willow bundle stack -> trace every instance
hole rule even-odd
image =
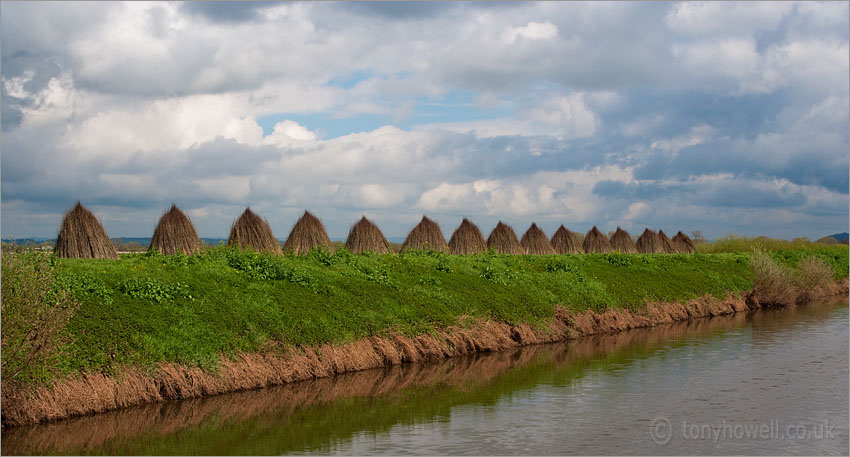
[[[103,258],[118,259],[117,252],[106,232],[95,216],[78,201],[74,207],[65,213],[58,235],[54,251],[58,257],[69,258]]]

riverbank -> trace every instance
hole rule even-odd
[[[581,338],[562,343],[526,346],[490,353],[482,353],[422,363],[405,364],[211,397],[154,403],[48,423],[4,429],[1,449],[4,455],[60,454],[81,455],[203,455],[224,454],[267,455],[301,453],[333,453],[337,443],[348,443],[367,430],[369,435],[389,433],[400,425],[408,426],[441,421],[482,404],[487,409],[515,398],[525,398],[534,388],[569,385],[578,390],[583,379],[595,379],[609,369],[620,371],[625,367],[646,366],[647,358],[658,357],[685,377],[682,365],[664,353],[688,351],[687,344],[697,344],[703,349],[724,339],[724,335],[755,332],[755,339],[763,338],[763,332],[823,319],[837,308],[847,306],[845,301],[835,306],[818,302],[791,309],[743,313],[707,319],[695,319],[654,327]],[[582,408],[593,408],[592,404],[582,403]]]
[[[751,293],[730,293],[722,298],[705,296],[685,302],[650,303],[640,310],[612,309],[601,312],[576,312],[557,306],[554,317],[542,328],[485,321],[465,327],[451,326],[432,334],[413,336],[398,334],[368,337],[348,344],[293,348],[283,355],[272,353],[241,353],[235,359],[222,356],[217,373],[171,363],[162,364],[153,374],[127,367],[118,377],[100,373],[87,373],[27,392],[6,392],[3,398],[3,421],[5,426],[15,426],[107,411],[141,404],[203,397],[312,379],[392,365],[459,356],[479,352],[493,352],[521,346],[553,342],[695,319],[727,315],[765,307]],[[811,292],[810,298],[821,300],[831,297],[848,295],[848,279],[844,278]]]
[[[847,279],[848,251],[843,247],[775,251],[762,258],[761,275],[754,273],[753,254],[511,256],[492,254],[461,256],[419,252],[400,255],[355,255],[343,250],[332,255],[318,250],[305,257],[260,255],[220,246],[196,256],[126,255],[117,260],[71,260],[3,253],[4,377],[2,419],[4,426],[63,418],[149,402],[213,395],[382,366],[560,340],[587,335],[795,302],[790,289]],[[57,331],[63,345],[50,357],[15,358],[7,331],[31,315],[28,305],[12,308],[7,301],[15,297],[14,293],[45,291],[41,298],[54,301],[66,289],[80,304]],[[7,379],[14,362],[26,369]],[[815,292],[808,290],[800,300],[810,300]],[[33,275],[19,273],[31,267]]]

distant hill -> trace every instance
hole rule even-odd
[[[47,238],[31,237],[29,238],[14,238],[13,242],[17,245],[21,245],[25,246],[30,245],[36,245],[41,243],[47,241],[55,242],[56,238]],[[6,238],[1,240],[4,243],[9,243],[13,240]]]
[[[837,241],[841,242],[842,240],[846,240],[850,239],[850,233],[846,232],[842,232],[844,233],[833,234],[828,236],[835,238]]]

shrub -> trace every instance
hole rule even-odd
[[[796,279],[796,283],[798,290],[798,302],[804,303],[810,301],[816,289],[827,285],[832,281],[834,273],[832,269],[825,261],[813,255],[802,259],[799,264],[799,270]]]
[[[56,257],[42,252],[29,251],[21,253],[4,252],[2,256],[2,341],[2,382],[5,387],[9,383],[27,382],[46,377],[48,368],[55,365],[66,344],[64,330],[79,305],[69,290],[56,280]]]
[[[750,297],[757,300],[761,305],[771,307],[780,307],[794,305],[797,300],[798,293],[793,275],[788,268],[776,262],[771,256],[760,250],[754,250],[750,259],[750,266],[753,272],[753,290]]]

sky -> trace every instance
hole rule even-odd
[[[595,225],[607,232],[620,226],[637,236],[645,227],[671,232],[700,230],[709,239],[729,234],[816,238],[848,230],[850,59],[847,2],[647,3],[510,3],[14,2],[4,1],[0,13],[2,92],[2,237],[55,237],[64,212],[79,200],[98,216],[111,237],[150,237],[160,215],[174,202],[188,213],[202,237],[226,237],[231,224],[247,205],[267,219],[277,237],[283,239],[305,209],[322,218],[332,238],[344,238],[358,217],[367,215],[390,237],[403,237],[425,213],[440,223],[447,238],[465,216],[487,233],[502,219],[521,233],[534,221],[551,235],[560,224],[583,233]]]

